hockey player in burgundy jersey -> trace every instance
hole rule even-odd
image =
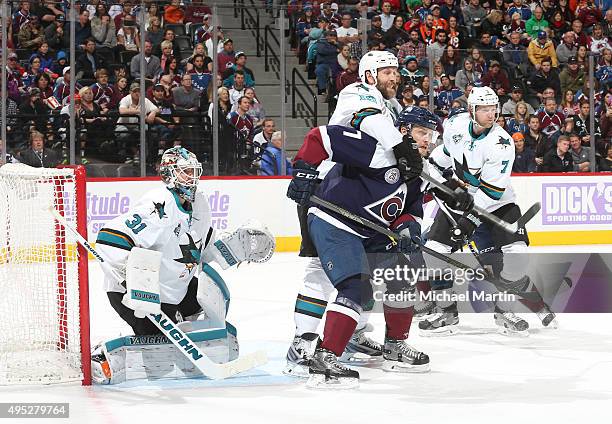
[[[297,174],[289,187],[288,195],[295,200],[301,196],[310,197],[309,182],[317,178],[318,173],[314,168],[327,159],[334,164],[316,190],[318,196],[363,217],[375,220],[401,233],[403,238],[399,246],[401,253],[412,253],[417,250],[420,242],[420,219],[422,215],[422,203],[421,182],[418,178],[422,169],[421,155],[412,145],[416,142],[428,144],[434,138],[438,123],[437,118],[425,109],[413,108],[410,114],[414,119],[409,125],[408,134],[399,142],[380,141],[354,128],[338,126],[319,127],[310,131],[296,157],[296,163],[300,161],[311,166],[303,166],[303,174]],[[310,386],[355,387],[358,383],[359,373],[340,365],[337,361],[352,336],[362,311],[362,305],[370,300],[372,293],[368,282],[373,264],[368,263],[367,253],[386,253],[384,261],[397,261],[397,247],[392,245],[388,239],[368,229],[362,228],[341,216],[323,208],[311,206],[308,211],[308,229],[326,274],[338,292],[335,302],[329,304],[322,342],[310,360]],[[386,329],[383,370],[404,372],[424,372],[429,370],[429,359],[427,355],[414,349],[405,342],[412,319],[412,309],[406,304],[384,302]],[[387,285],[387,293],[400,292],[407,289],[401,281],[389,281]],[[394,266],[392,262],[384,266]]]

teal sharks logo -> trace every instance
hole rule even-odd
[[[190,234],[186,233],[188,240],[187,244],[179,244],[180,249],[183,257],[174,259],[174,261],[185,264],[188,271],[189,271],[198,265],[201,259],[201,255],[199,244],[201,245],[202,240],[195,242]]]
[[[495,144],[501,146],[505,149],[511,146],[511,142],[510,139],[503,138],[501,135],[499,138],[499,141]]]
[[[168,216],[167,215],[165,212],[165,202],[157,203],[159,202],[153,202],[154,204],[154,210],[150,213],[152,214],[157,213],[160,219],[161,219]]]

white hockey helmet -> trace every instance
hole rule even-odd
[[[163,153],[160,165],[160,175],[163,183],[181,198],[190,202],[194,202],[197,186],[202,173],[202,167],[195,154],[180,146],[176,146],[167,150]]]
[[[493,89],[487,86],[483,87],[474,87],[468,97],[467,101],[469,114],[472,122],[477,125],[481,125],[476,120],[476,110],[477,106],[496,106],[497,110],[495,120],[499,117],[500,111],[499,98]]]
[[[372,77],[376,80],[378,69],[386,67],[399,67],[398,58],[391,53],[386,51],[372,51],[365,54],[361,59],[359,63],[359,76],[363,84],[367,84],[366,71],[370,71]]]

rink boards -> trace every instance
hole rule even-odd
[[[612,175],[601,173],[587,176],[567,174],[528,176],[513,176],[513,184],[521,210],[525,210],[535,202],[541,202],[543,210],[527,225],[532,245],[608,244],[612,242]],[[278,251],[295,251],[299,248],[300,236],[295,203],[285,196],[289,178],[259,178],[219,177],[221,178],[203,178],[202,183],[209,196],[213,224],[218,231],[231,230],[250,219],[255,219],[265,224],[277,238]],[[93,178],[88,180],[88,239],[94,242],[99,230],[112,218],[127,211],[146,191],[161,184],[156,178],[138,179],[109,179]],[[431,201],[425,208],[425,226],[432,222],[437,207]]]

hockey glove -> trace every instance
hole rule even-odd
[[[310,196],[312,195],[315,190],[319,173],[316,168],[304,161],[300,160],[294,164],[293,171],[293,178],[288,186],[287,197],[288,197],[296,202],[300,205],[304,206],[308,204]]]
[[[399,171],[403,181],[407,183],[419,177],[423,169],[423,160],[413,139],[408,135],[404,135],[402,143],[399,144],[393,147],[394,154],[396,158]]]
[[[407,215],[404,215],[399,218],[392,224],[391,228],[400,235],[398,242],[398,250],[402,253],[408,255],[412,254],[418,251],[422,243],[421,234],[421,229],[420,224]],[[409,218],[404,218],[406,216]]]
[[[448,194],[437,188],[433,188],[432,192],[450,208],[454,210],[465,212],[471,211],[474,205],[474,199],[472,195],[468,193],[466,189],[460,185],[458,181],[452,178],[444,182],[444,185],[454,191],[453,195]]]
[[[464,245],[468,243],[469,239],[471,238],[475,230],[481,223],[480,218],[472,212],[467,211],[459,219],[456,226],[451,229],[451,234],[450,236],[452,252],[454,252],[462,249]]]

